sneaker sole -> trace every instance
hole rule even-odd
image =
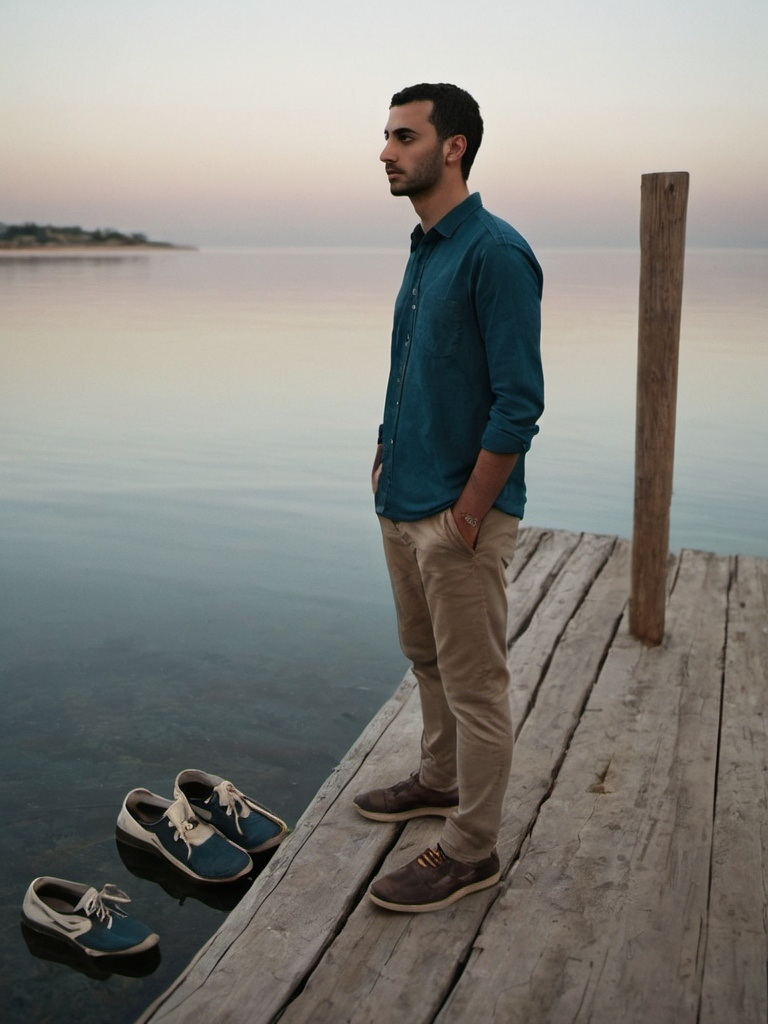
[[[253,868],[252,864],[235,875],[224,878],[209,878],[198,874],[176,859],[169,856],[164,847],[157,840],[156,842],[151,838],[145,840],[116,826],[116,837],[127,845],[144,851],[151,852],[189,877],[202,884],[226,884],[237,880],[248,874]]]
[[[153,933],[148,936],[140,943],[132,947],[116,950],[103,951],[89,948],[76,941],[76,939],[53,928],[45,927],[42,923],[30,919],[26,914],[22,913],[21,917],[27,927],[39,934],[54,938],[88,956],[97,958],[115,956],[127,956],[142,953],[158,944],[158,936]]]
[[[422,807],[400,812],[378,812],[366,810],[355,803],[355,808],[359,814],[371,820],[385,822],[403,821],[426,816],[434,816],[446,818],[450,817],[452,813],[458,809],[458,804],[447,807]]]
[[[462,887],[441,900],[423,904],[407,904],[390,902],[377,896],[369,890],[368,895],[370,900],[378,906],[391,911],[414,913],[437,911],[451,905],[466,896],[495,886],[500,881],[500,871],[483,880]]]

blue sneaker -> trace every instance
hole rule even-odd
[[[288,835],[289,829],[285,822],[264,807],[242,793],[230,782],[218,776],[195,770],[183,770],[176,778],[174,793],[178,798],[185,797],[198,816],[210,824],[225,837],[251,854],[260,853],[276,846]]]
[[[99,891],[94,887],[49,876],[40,876],[31,883],[25,895],[22,908],[22,916],[25,923],[37,932],[58,938],[93,957],[116,956],[142,953],[158,944],[158,936],[142,923],[131,918],[121,905],[131,902],[129,897],[115,885],[107,884]]]
[[[135,789],[127,793],[117,821],[117,836],[123,843],[160,854],[180,870],[198,881],[220,883],[233,881],[249,873],[254,865],[246,852],[228,840],[196,815],[184,796],[180,794],[173,802],[144,789]]]

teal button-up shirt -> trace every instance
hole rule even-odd
[[[375,505],[377,513],[397,521],[412,521],[438,513],[457,502],[482,447],[495,453],[521,453],[517,464],[494,506],[522,518],[525,502],[524,455],[538,429],[536,423],[543,409],[543,378],[540,354],[541,269],[529,245],[516,230],[484,209],[479,194],[474,193],[425,234],[419,225],[411,235],[411,253],[395,307],[390,373],[380,437],[384,449]]]

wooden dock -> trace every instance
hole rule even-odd
[[[141,1024],[343,1024],[575,1024],[749,1024],[768,1020],[766,889],[768,872],[768,692],[768,560],[685,551],[670,561],[666,639],[661,647],[644,647],[628,635],[629,545],[616,537],[524,529],[510,574],[509,642],[517,739],[499,849],[504,878],[499,889],[475,894],[436,914],[395,914],[374,907],[365,895],[372,878],[414,857],[439,837],[440,819],[421,819],[402,825],[371,823],[352,810],[352,794],[402,778],[416,766],[420,725],[418,699],[409,676],[354,745],[250,891],[175,983],[142,1015]]]

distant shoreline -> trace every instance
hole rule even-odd
[[[68,245],[49,244],[25,246],[13,246],[0,243],[0,258],[7,257],[27,257],[59,255],[65,256],[80,255],[88,256],[98,253],[113,255],[130,255],[134,253],[141,253],[163,251],[198,251],[197,247],[190,246],[160,243],[117,245],[96,244]]]
[[[101,251],[116,251],[194,249],[194,247],[178,245],[171,242],[151,239],[143,232],[126,233],[112,228],[83,229],[79,226],[58,226],[27,221],[23,223],[11,224],[0,223],[0,252],[32,254],[56,252]]]

